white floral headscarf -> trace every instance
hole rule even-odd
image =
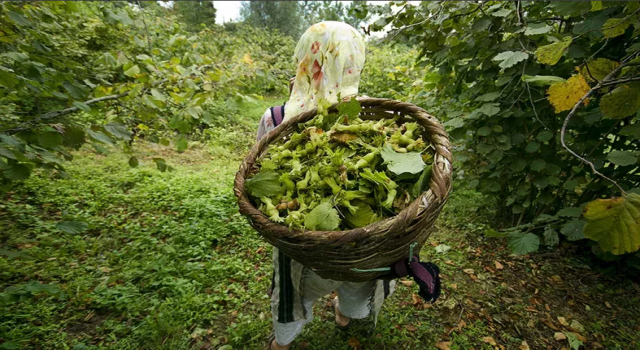
[[[285,107],[285,119],[292,117],[309,110],[316,108],[319,100],[325,99],[332,103],[336,103],[339,94],[342,98],[357,95],[361,72],[364,66],[365,58],[365,44],[362,35],[351,26],[342,22],[326,21],[312,25],[301,37],[297,45],[294,56],[297,67],[297,71],[290,98]]]

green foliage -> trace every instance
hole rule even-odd
[[[516,232],[508,235],[508,244],[514,254],[522,255],[537,251],[540,243],[540,240],[538,236],[532,233],[526,233]]]
[[[300,2],[302,19],[302,31],[314,24],[323,21],[339,21],[347,23],[358,30],[362,22],[367,22],[370,17],[370,13],[362,13],[358,1],[351,1],[347,6],[343,2],[335,1],[309,1],[305,0]]]
[[[283,192],[284,189],[280,186],[279,181],[279,175],[272,171],[267,172],[261,172],[246,181],[246,186],[248,191],[252,196],[259,197],[270,197],[275,196]]]
[[[61,221],[55,226],[61,231],[70,234],[79,234],[84,232],[88,229],[88,225],[86,222],[76,221]]]
[[[9,193],[4,193],[0,201],[0,323],[1,347],[19,349],[145,349],[163,350],[216,348],[261,349],[272,330],[270,301],[265,292],[271,283],[272,257],[270,246],[240,216],[231,190],[235,173],[245,151],[212,143],[194,143],[183,153],[177,153],[173,147],[141,142],[132,144],[140,165],[135,168],[123,167],[130,155],[117,149],[102,157],[87,145],[74,153],[74,160],[67,163],[68,178],[54,179],[40,170]],[[385,303],[373,336],[362,335],[374,325],[365,318],[350,333],[333,332],[333,310],[323,307],[314,309],[315,321],[308,324],[293,346],[309,343],[309,348],[335,350],[348,348],[349,338],[358,337],[364,348],[389,348],[389,344],[398,344],[400,348],[418,349],[441,340],[445,328],[433,325],[452,314],[457,301],[463,303],[466,295],[475,295],[474,304],[492,303],[491,316],[516,309],[524,315],[503,326],[494,321],[495,330],[490,329],[484,319],[464,318],[468,325],[451,333],[452,349],[488,348],[481,338],[490,335],[507,348],[518,348],[525,338],[533,350],[544,346],[553,333],[543,326],[538,334],[519,333],[513,326],[526,330],[527,322],[539,322],[538,314],[523,309],[532,306],[543,313],[548,303],[552,319],[570,314],[585,326],[589,339],[596,333],[609,335],[599,342],[607,349],[621,349],[640,340],[637,332],[638,296],[632,281],[591,264],[588,270],[584,260],[569,256],[512,258],[500,243],[476,237],[491,217],[493,198],[465,188],[457,181],[456,188],[440,216],[439,227],[429,239],[452,248],[440,254],[429,243],[421,252],[421,259],[437,263],[448,278],[443,285],[451,302],[423,310],[409,303],[417,288],[398,283],[395,292]],[[89,229],[74,236],[57,230],[57,223],[70,220],[88,222]],[[590,296],[588,313],[583,303],[566,304],[566,288],[574,288]],[[172,172],[158,172],[151,158],[163,156],[176,169]],[[255,107],[249,118],[254,129],[264,108]],[[485,267],[493,268],[495,260],[504,264],[504,269],[491,274]],[[473,268],[479,280],[473,283],[463,269]],[[616,321],[601,321],[612,309],[617,310]],[[545,304],[533,306],[528,300],[544,295]],[[585,283],[585,275],[599,278],[597,283]],[[407,325],[419,327],[417,331],[405,330]],[[280,101],[264,101],[265,106]]]
[[[239,311],[234,322],[240,322],[250,315],[253,322],[257,322],[257,313],[267,312],[268,298],[264,292],[270,283],[271,265],[270,249],[256,254],[265,246],[238,211],[231,189],[241,154],[227,148],[223,156],[217,156],[214,147],[193,147],[181,155],[169,148],[142,141],[134,145],[140,164],[136,169],[125,166],[129,155],[116,149],[105,157],[84,146],[66,166],[72,175],[66,179],[53,179],[44,172],[38,172],[8,194],[3,194],[0,206],[0,246],[0,297],[2,345],[14,344],[16,348],[72,348],[82,342],[90,348],[139,349],[195,349],[208,338],[215,344],[220,344],[219,336],[225,335],[231,339],[227,314],[234,310]],[[176,171],[161,173],[156,170],[152,158],[164,154],[168,163],[176,164]],[[58,229],[72,222],[89,225],[83,233],[70,234]],[[198,338],[192,338],[197,324],[205,332]],[[251,118],[254,128],[260,115]]]
[[[584,216],[587,222],[584,228],[584,235],[588,238],[592,239],[598,242],[603,251],[610,252],[617,255],[634,252],[640,249],[640,195],[634,193],[630,193],[625,197],[621,197],[609,199],[598,199],[587,204],[584,210]]]
[[[418,88],[405,90],[408,100],[417,102],[441,119],[457,145],[457,159],[464,170],[464,180],[471,186],[496,199],[497,217],[503,226],[517,226],[517,231],[540,235],[546,232],[561,232],[567,240],[581,240],[584,220],[553,215],[564,208],[577,207],[594,200],[619,193],[619,189],[608,181],[594,174],[589,167],[565,150],[560,143],[561,129],[568,112],[580,101],[585,101],[568,123],[565,140],[571,149],[594,164],[596,171],[614,180],[627,191],[640,185],[637,169],[639,142],[636,129],[640,98],[636,82],[640,77],[636,62],[640,47],[636,5],[631,3],[569,2],[448,2],[442,3],[424,2],[419,5],[399,7],[393,3],[382,6],[367,6],[368,11],[381,14],[380,25],[391,23],[390,38],[415,47],[420,53],[415,62],[428,68]],[[527,226],[540,218],[547,219],[545,225]]]
[[[386,144],[380,153],[389,171],[397,175],[401,175],[406,173],[413,174],[421,173],[425,166],[425,164],[419,152],[415,152],[399,153],[393,150],[390,144]]]
[[[417,103],[434,87],[439,80],[439,76],[426,74],[423,68],[414,61],[419,51],[404,45],[393,45],[372,41],[368,45],[368,51],[360,85],[360,94],[373,97],[384,98],[389,98]],[[411,100],[411,97],[419,98],[419,100]]]
[[[347,23],[358,29],[361,23],[368,20],[370,14],[362,9],[358,1],[351,2],[347,5],[338,1],[308,1],[243,1],[240,13],[243,22],[256,28],[276,30],[295,39],[299,38],[311,25],[323,21],[339,21]]]
[[[283,222],[293,229],[330,230],[359,227],[362,223],[391,216],[405,208],[422,193],[424,184],[429,181],[431,172],[422,170],[426,167],[425,160],[432,163],[434,150],[422,140],[423,128],[416,122],[397,124],[397,118],[374,120],[360,114],[360,105],[355,98],[341,103],[334,109],[326,109],[304,124],[299,125],[299,132],[294,132],[283,141],[270,145],[263,156],[256,161],[257,173],[246,180],[246,187],[256,206],[274,222]],[[334,219],[346,218],[345,225],[340,226],[341,220]],[[364,217],[359,217],[362,208]],[[346,217],[348,211],[352,216]]]
[[[332,231],[338,228],[341,222],[340,218],[336,209],[334,209],[331,203],[326,202],[317,206],[312,210],[308,214],[305,218],[304,226],[310,230]]]
[[[240,13],[242,20],[247,24],[257,28],[266,28],[278,31],[294,38],[298,38],[304,29],[302,27],[301,4],[297,1],[243,1]]]
[[[190,31],[197,32],[204,28],[215,26],[216,10],[214,7],[213,2],[209,1],[173,1],[173,7],[177,13],[187,25]]]
[[[43,284],[35,281],[31,281],[24,284],[18,284],[10,286],[0,293],[0,305],[4,304],[15,303],[43,294],[47,295],[47,294],[61,299],[66,297],[66,294],[55,285],[47,284]]]
[[[375,222],[380,220],[380,217],[372,210],[371,206],[361,201],[359,201],[354,205],[358,208],[354,214],[347,210],[347,211],[343,213],[345,222],[350,228],[358,228],[367,226]]]
[[[103,154],[109,151],[107,145],[119,144],[126,151],[130,149],[132,142],[141,139],[164,144],[172,140],[179,151],[185,151],[189,145],[186,137],[206,139],[218,133],[217,128],[233,123],[241,126],[224,137],[234,137],[233,142],[245,142],[246,138],[237,136],[248,128],[239,110],[256,103],[261,94],[283,89],[290,72],[289,54],[294,50],[291,38],[271,32],[240,25],[227,29],[211,24],[200,27],[193,23],[184,26],[173,13],[190,13],[196,16],[210,16],[215,11],[209,2],[177,3],[174,10],[160,9],[145,3],[140,11],[135,3],[83,2],[74,3],[54,2],[15,3],[4,2],[0,6],[0,29],[5,35],[0,38],[0,76],[3,83],[0,94],[0,187],[7,190],[13,182],[24,180],[39,167],[59,176],[65,176],[64,163],[72,157],[69,152],[87,143]],[[159,157],[155,162],[161,172],[171,167]],[[187,31],[196,27],[204,29],[194,34]],[[211,7],[211,11],[194,8],[198,6]],[[199,17],[193,21],[208,24]]]

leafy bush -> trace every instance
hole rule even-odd
[[[364,69],[362,75],[362,80],[360,86],[360,93],[371,97],[386,98],[390,98],[400,100],[407,100],[411,93],[414,87],[423,87],[421,79],[425,72],[423,67],[416,65],[415,58],[418,54],[417,50],[404,45],[391,45],[390,43],[376,42],[374,41],[368,45],[368,50]]]
[[[0,73],[3,83],[0,94],[0,187],[7,189],[13,181],[26,179],[35,168],[43,168],[64,175],[64,160],[71,159],[70,150],[78,149],[86,142],[103,154],[108,150],[104,145],[127,141],[126,150],[135,139],[143,137],[151,141],[169,144],[172,140],[180,152],[188,146],[185,135],[233,119],[226,115],[217,114],[221,105],[237,110],[238,104],[251,99],[249,95],[284,90],[291,69],[289,55],[293,50],[293,39],[276,33],[240,25],[230,30],[215,25],[193,35],[171,14],[160,16],[127,3],[55,2],[15,3],[4,2],[0,5],[0,26],[6,35],[0,38]],[[160,170],[167,168],[160,158],[157,162]],[[138,163],[133,157],[129,163],[133,166]]]
[[[457,159],[463,164],[464,178],[470,186],[496,199],[498,217],[505,226],[518,226],[509,236],[510,243],[519,254],[535,251],[540,242],[538,235],[547,238],[550,244],[557,241],[557,231],[570,241],[586,238],[598,241],[600,249],[617,254],[630,253],[640,249],[639,209],[631,192],[640,185],[638,173],[639,139],[637,115],[640,90],[637,66],[640,54],[638,2],[586,2],[424,2],[417,6],[405,6],[395,14],[390,4],[373,8],[384,16],[372,26],[374,30],[391,23],[393,36],[418,48],[420,59],[426,58],[433,69],[427,75],[435,84],[432,93],[423,99],[425,105],[443,121],[459,146]],[[599,200],[621,193],[622,199]],[[571,151],[563,146],[563,137]]]

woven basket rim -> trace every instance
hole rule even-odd
[[[429,135],[427,129],[420,121],[416,120],[424,129],[426,138],[435,146],[437,141],[441,147],[435,147],[434,164],[428,190],[424,191],[405,208],[394,216],[388,217],[364,227],[338,231],[322,231],[291,229],[287,226],[270,220],[251,203],[244,184],[247,174],[255,162],[271,143],[280,139],[296,124],[310,120],[317,115],[317,108],[288,119],[272,130],[254,145],[241,164],[240,170],[237,172],[234,184],[234,192],[238,200],[241,213],[247,217],[258,218],[268,221],[263,223],[264,229],[276,234],[280,240],[289,238],[298,239],[303,238],[310,241],[331,239],[347,243],[358,239],[364,232],[390,226],[405,216],[412,204],[424,205],[423,211],[433,207],[437,203],[429,203],[427,198],[435,198],[440,202],[445,201],[451,189],[452,161],[448,136],[437,119],[420,107],[410,103],[383,98],[357,97],[363,108],[380,105],[395,113],[399,111],[409,111],[405,115],[416,119],[416,115],[421,115],[442,130],[443,140],[439,140],[433,135]],[[448,162],[443,169],[436,165],[436,156],[442,157]],[[335,103],[328,110],[335,110],[339,103]]]

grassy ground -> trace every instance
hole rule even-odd
[[[128,156],[117,151],[105,157],[85,148],[68,167],[69,178],[63,180],[40,173],[1,198],[0,211],[0,349],[261,349],[271,329],[267,289],[271,273],[271,249],[250,227],[237,212],[232,191],[233,178],[243,152],[252,141],[253,127],[266,106],[279,101],[268,99],[247,113],[252,117],[245,126],[229,130],[214,130],[216,144],[194,143],[186,153],[178,154],[171,148],[139,143],[135,151],[142,164],[136,168],[126,167]],[[294,343],[300,349],[568,349],[584,343],[584,348],[640,349],[639,288],[637,278],[585,263],[568,246],[526,257],[510,257],[502,241],[482,237],[484,201],[474,192],[456,191],[441,217],[435,233],[420,255],[439,264],[443,275],[443,295],[435,305],[425,304],[415,297],[417,287],[406,281],[398,284],[398,290],[385,304],[375,331],[369,335],[366,320],[346,334],[335,330],[328,297],[315,304],[315,319]],[[80,235],[63,233],[55,227],[60,220],[86,221],[90,228]],[[163,173],[156,170],[151,158],[161,156],[176,170]]]

